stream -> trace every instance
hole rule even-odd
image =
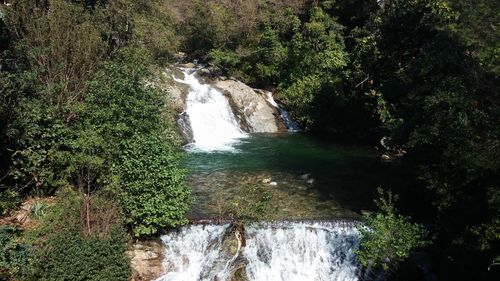
[[[170,232],[162,237],[165,248],[164,267],[165,273],[158,281],[222,280],[319,281],[343,281],[358,280],[359,270],[354,251],[357,247],[359,238],[356,226],[363,210],[373,209],[372,200],[377,186],[401,185],[401,180],[396,177],[390,176],[393,172],[387,164],[380,161],[376,150],[370,148],[329,143],[300,132],[285,110],[279,108],[280,115],[289,128],[290,133],[262,134],[249,134],[240,128],[226,96],[208,84],[203,84],[197,79],[194,69],[183,69],[184,79],[174,79],[179,83],[188,84],[190,89],[186,101],[186,110],[193,135],[193,142],[185,146],[187,153],[185,163],[189,173],[187,184],[191,187],[194,199],[188,218],[195,223]],[[234,240],[235,229],[228,221],[243,219],[254,222],[245,224],[244,240],[238,239],[238,248],[225,246]],[[270,94],[267,99],[272,106],[277,106]]]

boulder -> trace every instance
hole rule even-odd
[[[170,108],[177,112],[184,112],[186,107],[186,103],[185,102],[187,94],[187,91],[183,88],[185,88],[184,85],[170,85],[167,87],[168,95],[168,101]]]
[[[179,61],[183,61],[187,58],[187,54],[184,52],[179,52],[175,54],[174,55],[174,60]]]
[[[185,64],[181,64],[180,67],[187,68],[196,68],[196,64],[192,63],[187,63]]]
[[[178,119],[177,120],[178,125],[181,133],[186,141],[186,143],[188,143],[192,142],[194,138],[193,131],[192,132],[189,116],[187,113],[188,112],[184,112],[180,114]]]
[[[279,115],[276,108],[269,104],[265,97],[255,91],[247,85],[237,80],[218,80],[214,82],[214,86],[220,90],[229,97],[235,113],[243,124],[242,127],[247,131],[251,133],[274,133],[279,132]]]
[[[163,265],[163,252],[164,250],[161,241],[147,241],[145,242],[139,242],[134,244],[128,252],[131,262],[133,273],[131,280],[134,281],[153,280],[161,276],[164,272]]]
[[[209,76],[211,75],[211,71],[210,70],[206,68],[203,68],[199,70],[199,75],[202,76]]]

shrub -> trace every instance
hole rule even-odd
[[[32,269],[24,277],[29,280],[114,280],[129,280],[131,273],[129,261],[126,255],[127,245],[127,237],[118,218],[109,222],[109,231],[105,231],[105,228],[98,229],[93,227],[94,231],[90,233],[85,232],[85,216],[80,215],[81,207],[89,201],[84,199],[73,191],[68,189],[59,193],[58,200],[55,206],[51,207],[35,229],[29,231],[25,236],[27,241],[31,241],[33,245],[33,254]],[[91,201],[94,204],[92,218],[105,217],[107,212],[112,211],[113,202],[108,198],[103,200],[98,197]],[[92,219],[93,223],[99,219]]]
[[[361,236],[360,248],[357,252],[358,257],[362,265],[366,267],[387,269],[397,267],[399,263],[408,258],[413,249],[424,246],[428,243],[425,239],[425,232],[420,224],[410,222],[409,218],[398,214],[394,206],[395,201],[399,198],[391,193],[385,194],[381,188],[379,188],[380,199],[375,201],[381,211],[372,216],[366,216],[365,226],[361,225],[359,229]]]
[[[8,225],[2,225],[0,228],[0,280],[7,280],[13,276],[23,273],[26,269],[28,264],[29,256],[29,246],[18,241],[19,239],[20,231],[16,227]]]
[[[163,139],[156,135],[136,136],[127,143],[122,155],[120,167],[123,185],[120,195],[122,204],[128,222],[132,228],[135,236],[151,235],[166,227],[174,227],[186,223],[185,214],[189,207],[190,193],[184,183],[185,171],[178,167],[179,157],[176,151]]]
[[[164,116],[165,93],[151,86],[146,85],[145,80],[150,78],[149,73],[136,52],[124,53],[120,60],[105,65],[104,69],[98,72],[94,80],[90,82],[86,111],[86,118],[82,123],[82,128],[92,128],[107,140],[103,147],[106,166],[111,167],[109,176],[116,176],[117,180],[113,185],[114,190],[120,199],[121,206],[126,216],[126,222],[136,236],[151,235],[166,227],[174,227],[186,222],[185,216],[190,198],[188,189],[184,184],[185,171],[179,167],[178,137]]]

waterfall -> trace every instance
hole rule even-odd
[[[229,226],[228,224],[225,225],[194,225],[185,227],[177,231],[161,237],[166,249],[163,264],[167,272],[164,276],[160,277],[155,281],[209,281],[221,279],[227,276],[226,269],[226,262],[230,257],[225,256],[221,250],[222,240]]]
[[[266,92],[267,97],[267,101],[279,111],[280,117],[285,125],[289,132],[300,132],[301,130],[300,126],[290,117],[288,112],[276,103],[276,102],[273,97],[271,92]]]
[[[231,108],[228,100],[221,92],[207,84],[201,84],[195,75],[196,69],[183,69],[184,76],[183,80],[174,78],[175,81],[189,85],[190,89],[186,101],[186,114],[188,115],[193,135],[193,142],[188,148],[204,151],[230,151],[234,149],[233,146],[239,139],[247,136],[241,129]]]
[[[271,280],[278,281],[348,281],[358,280],[358,265],[354,252],[358,244],[358,233],[355,226],[351,223],[339,222],[277,222],[275,223],[257,223],[249,225],[246,229],[246,245],[241,252],[242,257],[247,261],[245,272],[249,281]],[[230,280],[231,268],[226,267],[236,257],[227,252],[223,245],[229,227],[228,225],[196,225],[185,227],[178,231],[166,235],[161,238],[166,246],[164,264],[166,274],[156,281],[195,281]]]
[[[292,281],[346,281],[357,280],[357,273],[358,269],[355,255],[353,251],[358,242],[358,235],[355,227],[336,223],[324,223],[281,223],[275,226],[271,225],[261,228],[249,228],[247,232],[247,246],[244,251],[246,256],[250,262],[246,268],[249,279],[255,281],[275,280]]]

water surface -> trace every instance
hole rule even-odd
[[[189,152],[186,160],[190,175],[188,182],[195,196],[195,204],[189,216],[193,219],[215,218],[223,215],[220,210],[246,196],[252,197],[256,193],[268,192],[272,197],[267,204],[267,219],[357,218],[362,209],[371,209],[374,192],[378,186],[392,186],[399,180],[390,175],[390,167],[379,160],[377,151],[370,148],[327,143],[301,133],[290,133],[288,134],[268,134],[252,135],[234,144],[233,151]]]

